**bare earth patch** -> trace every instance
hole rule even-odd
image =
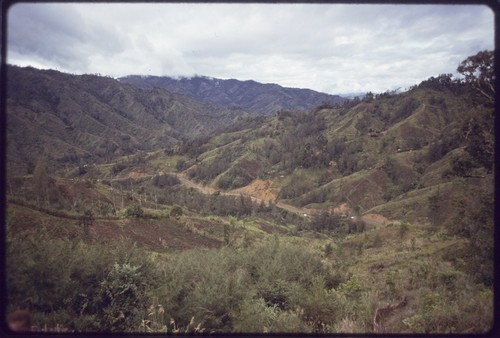
[[[272,180],[267,180],[257,179],[245,187],[236,189],[231,191],[231,193],[244,195],[253,197],[263,201],[267,203],[275,202],[277,198],[276,193],[271,190]]]
[[[333,213],[340,216],[347,217],[350,213],[351,209],[349,207],[347,203],[343,203],[338,206],[333,208],[332,209]]]
[[[182,249],[180,250],[202,247],[212,248],[220,246],[220,242],[216,240],[188,231],[178,224],[164,221],[140,219],[126,219],[114,221],[98,220],[91,226],[91,233],[95,238],[105,242],[108,241],[115,241],[121,238],[127,238],[142,245],[158,250],[164,249],[164,245],[172,249]]]
[[[383,216],[379,214],[367,214],[362,216],[361,215],[361,219],[367,223],[373,225],[385,226],[386,225],[390,223],[390,220]]]

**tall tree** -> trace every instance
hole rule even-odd
[[[33,176],[33,182],[34,192],[39,206],[42,200],[43,201],[49,202],[49,192],[50,178],[47,171],[47,167],[45,159],[41,156],[37,161],[34,169]]]
[[[90,230],[90,226],[92,226],[94,220],[94,216],[91,210],[86,210],[82,216],[81,219],[81,223],[83,227],[84,231],[84,234],[85,238],[89,238]]]
[[[495,94],[494,84],[495,80],[494,61],[494,52],[485,50],[480,52],[475,55],[469,57],[460,63],[457,69],[459,73],[465,76],[465,82],[470,84],[491,102],[494,102]]]

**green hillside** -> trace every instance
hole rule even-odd
[[[385,93],[342,108],[321,108],[308,113],[281,112],[278,116],[256,121],[243,121],[231,131],[218,135],[198,146],[186,145],[177,152],[192,158],[180,164],[191,178],[224,191],[244,186],[257,179],[271,180],[277,196],[297,206],[327,210],[348,202],[352,210],[363,213],[374,209],[388,217],[401,218],[401,208],[390,207],[398,202],[400,206],[418,203],[418,196],[427,199],[430,191],[440,189],[440,193],[452,198],[450,194],[455,186],[467,184],[477,185],[476,181],[492,182],[493,116],[491,107],[479,106],[471,102],[465,86],[456,84],[448,86],[442,83],[446,78],[427,80],[406,93],[398,94]],[[490,138],[475,146],[471,137],[465,138],[469,131],[486,126],[481,132]],[[427,217],[427,208],[412,208],[407,216],[412,220]],[[471,150],[477,147],[490,154],[489,162],[481,164],[473,158],[481,155]],[[459,166],[464,161],[471,162],[465,172],[461,172]],[[456,192],[461,197],[464,192]]]
[[[233,333],[376,333],[380,334],[439,333],[482,334],[493,328],[494,224],[494,104],[477,79],[457,80],[446,74],[431,78],[402,93],[388,92],[353,100],[339,107],[323,104],[308,112],[280,110],[276,115],[251,117],[235,109],[218,111],[189,99],[158,89],[141,90],[100,76],[81,76],[13,67],[7,106],[6,244],[7,312],[20,308],[31,311],[35,330],[74,332]]]
[[[348,100],[337,95],[331,95],[314,91],[309,89],[289,88],[283,87],[276,84],[265,84],[250,80],[242,81],[231,79],[226,80],[201,76],[174,78],[163,76],[152,76],[131,75],[119,78],[120,82],[129,83],[144,88],[163,88],[169,91],[190,96],[200,101],[215,105],[228,107],[232,106],[240,107],[254,115],[274,115],[276,111],[284,109],[308,110],[322,103],[339,104]]]
[[[38,70],[30,67],[22,68],[10,65],[7,69],[7,135],[9,163],[19,170],[27,172],[34,167],[38,155],[43,154],[49,162],[50,166],[56,168],[70,164],[81,164],[110,161],[118,156],[129,155],[142,150],[158,149],[183,139],[210,134],[248,114],[240,109],[215,107],[197,102],[191,98],[158,89],[141,89],[120,82],[111,78],[94,75],[72,75],[50,70]]]

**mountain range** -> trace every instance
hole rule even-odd
[[[487,171],[491,174],[493,146],[490,109],[475,104],[467,85],[447,83],[444,77],[425,81],[404,93],[386,93],[347,103],[340,107],[320,107],[314,111],[300,113],[282,112],[261,121],[241,120],[230,129],[199,144],[188,143],[179,153],[186,156],[186,163],[179,168],[193,179],[220,190],[243,189],[259,180],[267,181],[277,200],[308,209],[332,210],[346,203],[361,213],[377,213],[401,219],[403,212],[409,220],[424,219],[429,213],[428,198],[439,192],[440,196],[449,196],[450,200],[443,200],[440,213],[442,223],[452,222],[451,199],[464,195],[456,184],[458,176],[484,176]],[[464,137],[473,128],[485,133],[477,138]],[[491,160],[482,163],[483,155]],[[489,140],[478,141],[487,135]],[[461,172],[462,165],[468,168]]]
[[[244,110],[237,108],[215,107],[209,104],[202,103],[190,97],[172,93],[162,89],[145,89],[117,81],[111,78],[92,75],[71,75],[52,70],[39,70],[29,67],[23,68],[9,65],[7,75],[7,127],[9,164],[26,170],[27,166],[33,166],[38,155],[43,154],[54,163],[61,165],[68,161],[89,162],[104,158],[108,159],[133,153],[139,150],[146,150],[164,146],[192,137],[207,135],[248,115]]]
[[[278,111],[289,109],[298,110],[309,110],[321,104],[335,105],[346,101],[342,98],[306,89],[285,88],[274,84],[263,84],[253,81],[223,80],[204,77],[174,79],[166,77],[128,76],[117,80],[95,75],[71,75],[52,70],[40,70],[30,67],[8,66],[8,124],[10,164],[26,169],[27,165],[33,167],[35,154],[44,153],[60,165],[69,158],[78,158],[85,162],[92,161],[104,156],[108,159],[115,156],[130,154],[138,150],[146,150],[194,137],[208,135],[246,116],[273,115]]]
[[[252,80],[244,81],[233,79],[221,79],[202,76],[176,78],[165,76],[152,76],[130,75],[119,78],[120,82],[133,84],[143,88],[163,88],[169,91],[190,96],[202,102],[224,107],[240,107],[254,115],[273,115],[282,110],[308,111],[322,104],[337,105],[348,100],[339,96],[322,93],[308,89],[288,88],[273,84],[263,84]]]
[[[495,108],[480,81],[456,80],[450,74],[430,78],[404,92],[369,93],[349,101],[310,91],[244,81],[203,78],[183,79],[131,76],[121,80],[94,75],[71,75],[52,70],[8,66],[7,70],[6,125],[7,150],[5,183],[6,283],[8,311],[25,308],[32,312],[35,325],[46,330],[144,332],[197,332],[390,333],[484,333],[494,324],[494,188]]]
[[[468,175],[479,167],[491,168],[490,160],[486,166],[481,152],[492,152],[492,143],[469,144],[473,139],[462,136],[471,128],[472,119],[479,126],[488,125],[488,108],[478,108],[463,84],[450,82],[448,77],[432,78],[404,93],[384,93],[335,105],[321,104],[310,110],[291,111],[280,108],[277,112],[258,115],[234,106],[235,102],[251,104],[286,95],[300,107],[312,105],[312,98],[327,97],[308,90],[292,90],[273,85],[259,84],[252,81],[221,80],[205,78],[179,79],[134,76],[119,80],[93,75],[72,75],[50,70],[39,70],[32,68],[9,67],[8,78],[7,124],[8,166],[17,172],[28,172],[33,169],[38,158],[43,155],[52,169],[92,163],[113,163],[124,156],[161,150],[181,157],[184,162],[176,166],[192,179],[221,190],[242,188],[256,180],[270,180],[275,182],[274,192],[277,197],[300,207],[331,208],[346,202],[362,211],[377,210],[389,215],[402,212],[400,208],[391,208],[392,203],[418,203],[409,196],[422,196],[450,180],[447,175],[465,165]],[[153,84],[174,87],[183,92],[194,92],[196,98],[157,87]],[[214,91],[218,93],[211,99],[212,103],[200,102],[199,95],[209,98]],[[425,207],[413,210],[416,218],[426,214]],[[247,101],[250,93],[258,99]],[[141,167],[149,168],[147,160]],[[268,91],[265,96],[256,94]]]
[[[450,181],[448,174],[463,169],[461,175],[474,173],[482,167],[491,170],[492,132],[485,129],[489,122],[489,109],[477,106],[466,85],[450,82],[448,75],[429,79],[403,93],[384,93],[334,105],[324,103],[307,110],[280,110],[258,115],[234,106],[235,101],[249,105],[269,99],[281,106],[280,95],[288,95],[289,102],[301,102],[295,108],[309,105],[329,96],[308,90],[290,89],[250,81],[222,80],[200,77],[188,79],[130,76],[120,80],[92,75],[72,75],[50,70],[39,70],[32,68],[8,67],[7,132],[8,167],[13,171],[30,173],[39,157],[44,157],[52,170],[92,163],[113,163],[125,156],[161,150],[180,157],[182,161],[177,167],[192,179],[221,190],[242,188],[256,180],[271,180],[279,183],[273,188],[277,197],[300,207],[331,208],[346,202],[362,211],[377,209],[390,216],[402,210],[389,207],[394,200],[407,200],[412,192],[425,191]],[[475,126],[488,136],[487,141],[463,137]],[[208,99],[216,91],[211,103],[199,102],[200,95]],[[414,209],[416,218],[426,214],[425,209]],[[172,88],[157,88],[154,84]],[[174,89],[186,94],[172,93]],[[244,101],[250,97],[251,92],[254,100]],[[149,168],[147,161],[141,167]],[[195,98],[187,95],[194,92]],[[404,203],[413,203],[411,198]]]

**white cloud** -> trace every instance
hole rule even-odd
[[[485,6],[389,5],[322,5],[300,4],[17,4],[10,10],[8,20],[8,63],[56,68],[73,73],[99,73],[114,76],[131,74],[180,75],[201,75],[278,83],[285,86],[309,88],[332,93],[360,91],[372,91],[377,92],[408,86],[431,76],[453,72],[461,60],[484,49],[493,49],[494,21],[492,12]]]

